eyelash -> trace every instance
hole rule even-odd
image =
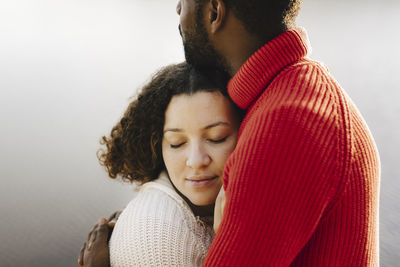
[[[209,139],[207,140],[210,141],[212,143],[217,144],[225,142],[228,137],[228,136],[225,137],[217,140]],[[186,143],[186,142],[176,145],[169,144],[171,145],[169,146],[173,149],[176,149],[180,147]]]
[[[186,143],[180,143],[182,144],[174,145],[170,144],[170,146],[172,149],[176,149],[180,147],[184,144]]]
[[[227,135],[226,137],[216,140],[208,139],[208,141],[209,141],[216,144],[225,142],[228,137]]]

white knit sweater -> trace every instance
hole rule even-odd
[[[130,266],[201,266],[203,260],[213,239],[214,233],[212,226],[206,224],[199,218],[194,216],[188,205],[175,191],[165,173],[162,173],[156,181],[145,183],[140,189],[137,196],[131,201],[119,217],[114,229],[109,243],[110,249],[110,258],[111,266],[117,267]]]

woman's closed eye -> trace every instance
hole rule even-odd
[[[170,147],[174,149],[176,149],[180,147],[186,143],[187,142],[181,142],[183,143],[175,144],[170,144]]]
[[[229,136],[224,137],[219,139],[208,139],[209,142],[214,143],[216,144],[225,142],[226,140]]]

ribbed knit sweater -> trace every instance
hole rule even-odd
[[[110,262],[111,266],[120,267],[143,266],[153,267],[174,266],[196,267],[201,265],[213,238],[214,234],[211,224],[207,223],[194,215],[189,206],[174,189],[165,172],[163,172],[157,180],[143,185],[134,199],[129,203],[120,216],[116,224],[109,242],[110,254]]]
[[[284,33],[266,44],[252,55],[229,82],[228,91],[233,101],[247,112],[239,132],[237,147],[226,163],[224,174],[224,187],[226,191],[226,203],[222,222],[203,264],[209,266],[378,266],[378,203],[380,168],[379,158],[375,144],[366,124],[353,103],[323,65],[308,58],[310,47],[304,28],[295,28]]]

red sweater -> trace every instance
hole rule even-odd
[[[286,32],[265,45],[249,58],[229,83],[228,91],[235,104],[248,111],[239,131],[237,147],[226,163],[224,175],[224,185],[226,192],[226,203],[222,222],[204,262],[205,266],[378,266],[378,207],[380,164],[376,146],[362,117],[350,99],[324,66],[308,58],[307,54],[311,49],[304,29],[297,28]]]

